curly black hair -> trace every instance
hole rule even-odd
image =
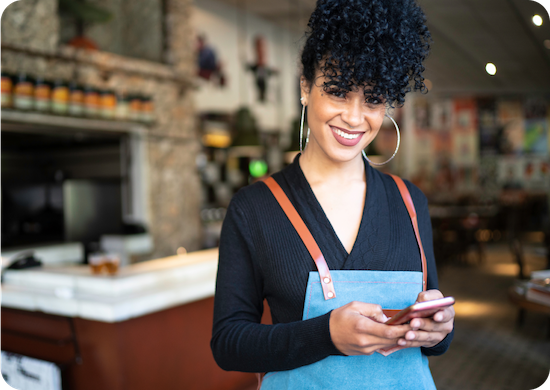
[[[367,102],[376,103],[384,102],[391,107],[404,105],[406,93],[411,91],[411,87],[424,93],[427,92],[422,73],[425,69],[422,63],[429,53],[431,41],[431,35],[425,24],[426,19],[423,12],[414,0],[318,0],[316,7],[309,20],[307,38],[302,54],[303,77],[311,84],[314,80],[318,68],[325,77],[324,90],[335,88],[342,91],[349,91],[359,86],[365,87],[365,98]]]

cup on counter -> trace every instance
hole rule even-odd
[[[92,273],[95,274],[101,274],[103,270],[104,266],[104,254],[100,253],[93,253],[88,256],[88,262],[91,268]]]
[[[88,256],[88,262],[91,268],[92,273],[97,275],[106,273],[110,275],[114,275],[118,272],[120,263],[120,259],[117,254],[109,253],[93,253]]]
[[[118,272],[120,263],[120,259],[118,255],[116,254],[107,254],[105,258],[105,266],[108,273],[112,275],[116,274]]]

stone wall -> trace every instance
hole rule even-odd
[[[114,53],[126,56],[154,61],[163,61],[164,52],[163,31],[163,6],[161,0],[87,0],[88,3],[110,12],[113,16],[110,21],[103,23],[88,23],[84,25],[84,35],[94,41],[98,46],[100,50]],[[76,21],[69,15],[61,14],[61,42],[66,43],[76,35]]]
[[[154,240],[154,258],[175,254],[178,247],[183,246],[189,251],[200,249],[201,241],[200,200],[201,194],[200,183],[195,163],[200,146],[195,130],[195,112],[191,93],[195,64],[188,24],[190,0],[168,0],[167,5],[170,10],[170,32],[168,41],[170,65],[134,59],[109,53],[78,50],[57,44],[59,28],[56,0],[20,0],[7,8],[2,17],[2,70],[10,72],[24,71],[47,78],[62,78],[97,87],[129,92],[137,92],[154,97],[156,123],[149,128],[146,138],[149,159],[148,166],[150,190],[149,199],[150,231]],[[33,8],[39,4],[40,12]],[[21,39],[19,34],[25,35],[26,39]],[[47,26],[45,35],[43,25]]]
[[[191,66],[192,75],[196,73],[196,63],[194,34],[190,19],[191,15],[192,0],[166,0],[166,43],[167,47],[166,60],[174,67],[175,71],[181,74],[188,74]]]
[[[21,0],[13,3],[8,6],[2,15],[1,22],[1,32],[2,42],[13,44],[22,47],[49,51],[57,49],[59,38],[59,19],[57,16],[57,0]]]

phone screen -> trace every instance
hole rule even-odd
[[[385,324],[392,325],[399,325],[404,324],[415,318],[425,318],[433,316],[437,312],[456,303],[453,297],[446,297],[444,298],[416,303],[402,310],[385,322]]]

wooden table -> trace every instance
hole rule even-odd
[[[541,313],[549,316],[548,329],[548,336],[550,339],[550,306],[545,305],[535,302],[526,299],[525,295],[519,292],[516,287],[511,287],[508,292],[509,300],[518,307],[518,324],[519,326],[523,325],[525,317],[525,312],[528,311]]]

